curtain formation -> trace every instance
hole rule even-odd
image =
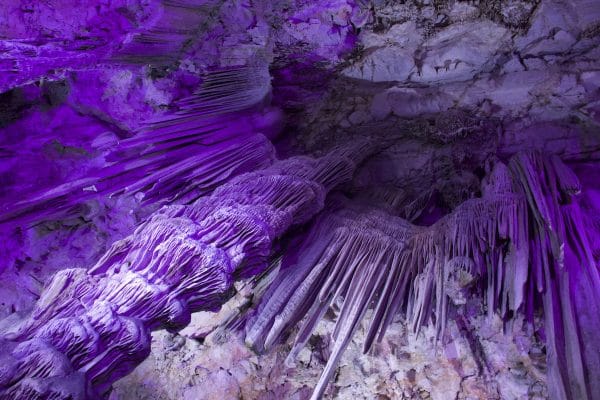
[[[26,398],[36,399],[93,398],[106,396],[112,383],[129,372],[150,354],[150,331],[164,328],[176,331],[189,323],[191,312],[217,309],[228,297],[234,279],[254,275],[266,267],[272,243],[291,226],[306,222],[322,209],[326,193],[351,178],[358,162],[373,150],[368,141],[334,151],[321,158],[298,157],[276,162],[269,168],[241,175],[190,205],[165,206],[157,212],[132,235],[115,243],[103,258],[91,270],[67,269],[56,274],[46,288],[32,313],[21,323],[11,328],[2,343],[2,353],[7,362],[2,365],[1,399]]]
[[[582,213],[574,196],[581,190],[577,178],[557,157],[533,153],[522,153],[513,157],[507,166],[499,161],[486,179],[482,197],[467,201],[430,227],[416,226],[403,219],[345,199],[337,199],[315,223],[299,250],[290,252],[284,259],[280,272],[260,306],[257,315],[247,327],[246,342],[260,352],[267,350],[294,326],[300,325],[288,360],[293,360],[307,342],[319,321],[338,298],[342,301],[332,336],[333,344],[331,355],[313,395],[314,399],[320,398],[333,374],[343,352],[369,309],[373,308],[364,343],[364,351],[368,352],[375,340],[381,340],[389,324],[401,313],[415,332],[428,323],[434,324],[439,340],[444,330],[456,288],[475,279],[490,317],[497,312],[508,325],[521,312],[533,324],[533,312],[541,298],[545,319],[549,372],[548,383],[552,399],[596,399],[600,389],[593,375],[600,362],[597,341],[591,337],[599,328],[600,280],[587,235],[596,233],[584,229]]]

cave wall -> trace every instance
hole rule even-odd
[[[110,387],[123,373],[111,375],[81,398],[101,395],[114,399],[309,398],[336,345],[331,336],[343,304],[333,305],[293,365],[285,361],[298,329],[290,325],[269,352],[250,345],[247,335],[280,276],[285,276],[285,259],[310,235],[315,215],[334,211],[339,193],[353,202],[426,227],[455,214],[465,202],[483,197],[496,166],[525,151],[559,157],[581,182],[581,195],[566,191],[557,198],[560,207],[572,201],[581,206],[592,273],[589,303],[594,301],[598,259],[596,173],[600,147],[600,56],[599,52],[600,5],[594,0],[402,1],[239,1],[191,0],[95,1],[74,0],[37,2],[19,0],[0,5],[0,256],[2,351],[21,363],[11,367],[42,381],[66,375],[23,366],[23,356],[39,350],[15,351],[12,342],[52,337],[35,334],[40,315],[49,315],[49,321],[70,317],[54,304],[72,304],[48,293],[60,278],[119,281],[119,271],[108,258],[127,246],[131,261],[169,236],[136,247],[135,242],[163,228],[161,217],[180,218],[177,206],[196,210],[188,216],[194,224],[204,224],[195,206],[213,195],[209,210],[231,207],[222,200],[260,204],[240,197],[271,186],[253,185],[245,176],[275,165],[267,174],[308,179],[323,185],[305,217],[285,209],[294,223],[264,222],[277,227],[269,241],[230,251],[241,272],[232,273],[218,299],[191,309],[191,325],[180,331],[154,316],[127,315],[151,330],[167,327],[173,332],[155,331],[144,350],[150,357],[134,356],[133,373]],[[386,337],[364,356],[361,347],[369,329],[358,325],[324,394],[325,398],[459,398],[586,398],[574,391],[558,392],[548,385],[556,379],[546,362],[549,321],[544,319],[541,294],[529,316],[491,315],[476,284],[462,282],[453,293],[455,309],[442,335],[428,324],[415,333],[401,316],[390,323]],[[337,177],[305,175],[314,160],[348,152],[353,166],[338,170],[333,161],[321,169]],[[2,395],[50,396],[49,383],[30,385],[22,393],[12,378],[5,378]],[[600,395],[589,382],[595,360],[588,358],[584,373],[588,399]],[[592,303],[590,319],[577,324],[598,324]],[[251,246],[264,250],[258,263]],[[300,202],[289,188],[290,202]],[[585,307],[577,298],[570,307]],[[65,397],[66,384],[55,397]],[[584,353],[595,350],[580,343]]]

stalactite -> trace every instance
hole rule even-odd
[[[438,339],[445,330],[451,293],[450,274],[461,273],[479,277],[489,316],[496,312],[508,323],[518,313],[525,312],[527,300],[542,292],[546,322],[551,395],[553,399],[596,399],[599,392],[592,376],[598,364],[598,353],[593,340],[584,340],[600,327],[594,313],[600,304],[600,280],[582,224],[578,206],[572,196],[580,191],[577,177],[556,157],[545,157],[535,152],[515,156],[507,167],[499,162],[484,183],[482,198],[469,200],[430,227],[417,227],[404,220],[345,201],[334,203],[328,209],[331,213],[320,218],[298,253],[284,258],[282,269],[247,328],[246,342],[258,350],[267,350],[294,326],[301,324],[288,359],[293,360],[334,300],[343,299],[332,336],[334,343],[331,356],[313,393],[314,400],[322,395],[346,346],[370,306],[374,309],[367,330],[363,351],[368,352],[375,340],[380,340],[397,313],[402,313],[416,333],[425,324],[434,322]]]
[[[419,217],[430,200],[433,194],[432,190],[426,191],[414,198],[410,194],[399,188],[394,186],[375,186],[373,187],[363,187],[356,189],[355,197],[362,202],[367,202],[372,205],[387,211],[391,214],[399,216],[409,221],[414,221]]]
[[[583,218],[578,203],[569,196],[580,192],[581,188],[575,175],[555,157],[545,158],[536,153],[520,155],[511,161],[510,167],[527,197],[531,214],[533,239],[538,244],[533,249],[532,260],[537,289],[543,297],[548,362],[549,390],[552,398],[583,399],[598,399],[600,392],[594,373],[600,364],[597,345],[590,338],[600,327],[600,322],[597,317],[600,304],[600,280],[597,266],[591,253],[591,247],[583,225]]]
[[[111,149],[106,156],[108,165],[79,180],[68,182],[19,202],[11,204],[9,208],[0,211],[0,224],[22,226],[35,223],[48,218],[63,217],[77,204],[102,196],[112,196],[124,193],[132,195],[141,194],[145,203],[166,202],[190,202],[213,191],[217,187],[236,175],[268,166],[274,159],[274,149],[269,141],[252,122],[260,113],[251,107],[260,105],[270,90],[269,76],[265,66],[246,66],[233,69],[215,71],[207,74],[202,85],[195,94],[174,104],[174,111],[149,122],[131,138],[121,141],[115,149]]]
[[[76,26],[81,21],[66,21],[65,31],[54,34],[64,33],[65,37],[53,36],[43,30],[43,21],[38,22],[42,27],[32,23],[30,36],[25,39],[8,37],[0,42],[0,93],[45,78],[60,79],[71,70],[98,68],[110,68],[120,64],[125,66],[140,65],[170,66],[177,62],[183,52],[207,27],[207,17],[219,6],[218,2],[202,0],[158,0],[146,3],[147,10],[136,9],[134,2],[128,7],[118,2],[97,5],[98,16],[94,19],[82,18],[90,24],[77,32],[73,32],[68,25],[72,24]],[[245,60],[231,60],[229,65],[243,64]],[[49,17],[42,13],[38,18]],[[39,35],[35,35],[37,29],[40,29]]]
[[[276,162],[269,168],[241,175],[216,190],[211,196],[201,198],[192,204],[165,206],[136,230],[134,234],[114,244],[107,254],[91,270],[69,269],[58,272],[44,291],[32,314],[5,334],[4,355],[16,368],[5,371],[0,398],[65,398],[65,387],[54,388],[51,383],[59,377],[66,380],[68,374],[75,374],[85,387],[68,388],[71,398],[101,397],[107,394],[113,381],[128,373],[148,355],[150,350],[150,331],[162,328],[177,331],[190,322],[190,312],[218,309],[231,293],[233,280],[239,277],[254,275],[266,267],[272,243],[292,225],[306,222],[322,208],[326,192],[350,178],[357,162],[370,152],[371,145],[367,142],[334,151],[319,160],[303,157]]]

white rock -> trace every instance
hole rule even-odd
[[[456,22],[462,22],[471,19],[476,18],[479,14],[479,9],[472,5],[467,2],[455,2],[451,10],[450,9],[449,17],[451,21]]]
[[[436,113],[444,111],[450,108],[453,104],[453,98],[448,95],[443,93],[439,93],[433,89],[425,88],[417,88],[413,89],[407,88],[394,88],[387,91],[388,100],[391,106],[393,114],[400,117],[413,117],[424,114]]]
[[[504,64],[503,69],[503,73],[509,73],[523,71],[524,69],[523,65],[521,63],[518,58],[519,57],[513,56],[509,61]]]
[[[481,21],[458,25],[452,25],[440,32],[426,43],[421,68],[417,68],[411,75],[411,81],[426,83],[436,83],[468,80],[472,78],[478,73],[484,70],[488,64],[493,63],[494,56],[500,48],[508,43],[510,36],[507,29],[489,21]]]
[[[568,32],[574,32],[578,31],[577,22],[577,16],[571,7],[563,1],[553,0],[547,0],[540,3],[533,16],[531,17],[532,21],[531,25],[526,34],[515,39],[515,46],[522,54],[526,54],[539,43],[542,38],[551,39],[553,31],[560,30]]]
[[[371,33],[364,36],[363,43],[367,48],[368,55],[358,62],[342,71],[342,74],[348,77],[378,82],[393,81],[405,81],[415,66],[414,57],[414,53],[423,38],[418,32],[414,21],[402,24],[398,24],[391,27],[389,31],[381,35]]]
[[[567,52],[577,41],[575,37],[570,33],[560,29],[552,38],[544,39],[525,48],[523,54],[526,55],[540,55],[562,53]]]
[[[600,88],[600,71],[587,71],[582,73],[581,74],[580,79],[583,86],[589,93]]]
[[[578,26],[581,30],[585,30],[590,28],[595,25],[600,21],[600,3],[596,0],[573,0],[572,3],[574,3],[574,7],[573,7],[578,18]]]
[[[468,88],[465,92],[461,100],[463,106],[471,107],[475,107],[484,100],[488,99],[493,104],[502,108],[498,115],[505,115],[523,111],[533,100],[536,90],[547,81],[550,75],[541,71],[522,71],[504,75],[498,79],[480,80]]]
[[[526,65],[528,70],[539,70],[543,69],[547,67],[547,64],[542,59],[538,58],[529,58],[524,60],[525,65]]]

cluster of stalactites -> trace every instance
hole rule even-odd
[[[115,243],[107,253],[91,270],[67,269],[54,276],[30,316],[5,334],[3,357],[11,367],[1,369],[0,399],[29,398],[79,398],[104,396],[112,383],[129,372],[150,353],[150,331],[161,328],[178,330],[190,322],[190,313],[202,310],[214,310],[228,298],[234,279],[255,274],[265,269],[273,241],[291,226],[305,222],[322,209],[327,191],[351,177],[358,161],[368,153],[369,143],[334,151],[319,159],[302,157],[276,162],[269,168],[239,176],[216,190],[211,196],[202,198],[190,205],[165,206],[127,238]],[[71,383],[56,386],[58,378]]]
[[[481,198],[469,200],[430,227],[415,226],[400,218],[342,201],[329,209],[336,210],[320,218],[300,248],[284,258],[282,267],[253,320],[247,327],[246,342],[258,350],[267,350],[295,325],[301,324],[289,358],[290,362],[304,346],[320,320],[331,305],[341,299],[341,305],[332,337],[334,343],[331,355],[313,395],[315,399],[322,395],[344,350],[369,308],[373,308],[364,343],[364,352],[368,351],[376,339],[381,340],[387,328],[399,312],[405,315],[410,326],[417,332],[425,324],[434,322],[439,339],[444,331],[457,280],[479,281],[489,315],[498,312],[507,323],[518,312],[532,313],[538,293],[543,293],[546,323],[551,331],[548,339],[558,355],[549,357],[550,373],[557,380],[550,383],[553,399],[592,399],[597,385],[588,383],[598,356],[590,355],[587,365],[582,358],[558,348],[564,341],[572,342],[567,350],[583,354],[577,344],[582,340],[582,330],[589,331],[590,327],[577,322],[569,298],[575,294],[555,277],[565,272],[564,252],[575,251],[577,262],[568,268],[584,271],[591,286],[589,298],[596,294],[594,310],[600,305],[598,272],[589,253],[584,229],[565,229],[565,224],[575,228],[581,223],[573,205],[565,205],[580,189],[576,176],[557,158],[530,153],[516,155],[507,166],[499,162],[484,181]],[[555,339],[554,327],[560,330],[561,338]],[[556,315],[557,303],[562,310]]]
[[[136,135],[106,149],[101,147],[98,151],[105,153],[106,165],[82,178],[62,184],[0,209],[0,230],[13,226],[23,227],[51,218],[62,218],[77,209],[76,205],[103,196],[134,195],[146,204],[154,203],[191,202],[210,193],[217,187],[239,174],[267,167],[275,161],[275,151],[260,121],[262,117],[260,110],[271,89],[269,73],[266,64],[244,66],[211,72],[204,75],[202,85],[194,94],[173,104],[174,111],[157,117],[154,121],[148,121]]]
[[[542,294],[547,351],[549,394],[552,399],[600,399],[600,381],[597,375],[600,365],[600,342],[596,336],[600,328],[600,280],[599,272],[591,251],[590,238],[598,232],[587,230],[584,222],[586,218],[574,196],[582,190],[576,175],[561,163],[558,157],[541,157],[536,153],[524,153],[513,158],[509,165],[514,177],[527,199],[530,223],[529,238],[529,275],[527,296],[532,299],[538,293]],[[533,310],[525,310],[531,315]]]
[[[33,8],[22,21],[31,25],[21,27],[14,32],[10,30],[11,25],[16,28],[13,21],[3,23],[0,41],[0,92],[5,92],[16,87],[44,79],[59,79],[65,76],[65,71],[86,69],[92,67],[100,69],[123,65],[127,67],[138,65],[166,66],[174,64],[181,56],[182,52],[196,41],[210,26],[207,17],[219,10],[221,2],[208,0],[153,0],[143,2],[119,1],[97,4],[92,2],[64,1]],[[80,17],[82,21],[72,21],[76,14],[62,11],[71,7],[88,7],[87,14]],[[15,3],[3,2],[2,13],[8,16]],[[242,64],[247,60],[241,58],[230,60],[230,64]],[[59,31],[52,21],[56,19],[65,25]],[[27,29],[29,37],[20,37],[19,29]],[[45,9],[52,10],[56,15],[44,13]],[[76,27],[83,22],[87,25]],[[40,18],[39,24],[34,23]]]

